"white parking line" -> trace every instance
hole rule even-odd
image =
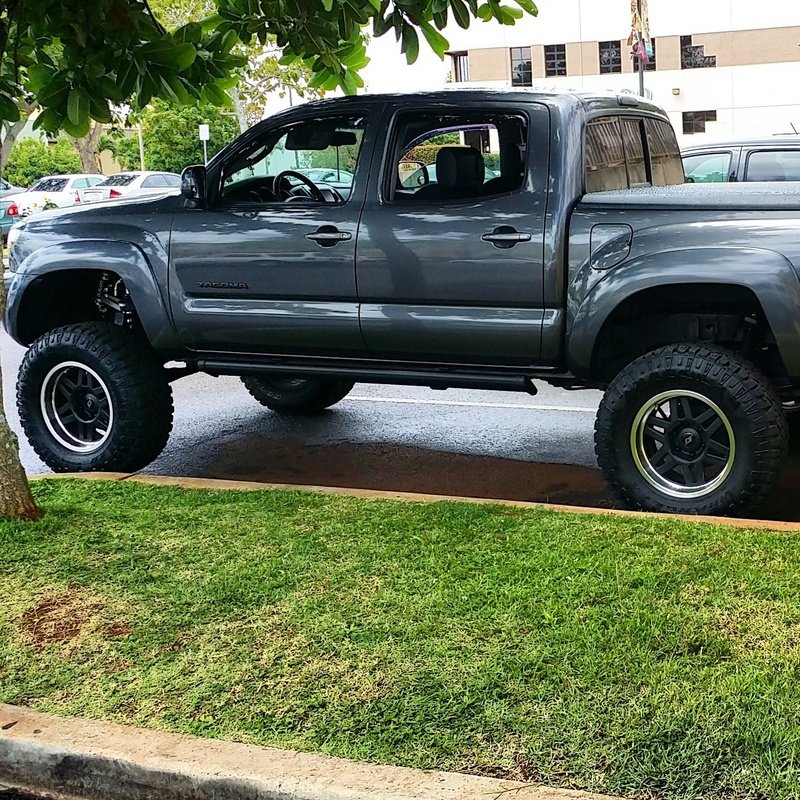
[[[579,407],[537,404],[492,403],[442,400],[420,400],[409,398],[397,398],[354,396],[348,396],[344,402],[362,402],[396,404],[413,404],[437,406],[466,407],[494,408],[499,409],[516,409],[540,411],[556,411],[578,413],[596,413],[596,408],[588,407]]]

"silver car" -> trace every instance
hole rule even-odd
[[[117,173],[108,177],[100,183],[81,192],[81,202],[87,203],[126,197],[157,195],[167,193],[177,194],[180,189],[180,176],[174,173],[149,171],[129,171]]]

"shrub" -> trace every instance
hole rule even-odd
[[[80,157],[75,147],[68,139],[61,137],[52,144],[48,144],[36,138],[26,138],[18,140],[14,145],[9,156],[4,176],[10,183],[26,188],[43,176],[83,172]]]

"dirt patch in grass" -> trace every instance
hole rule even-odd
[[[70,643],[86,632],[97,629],[104,620],[105,604],[95,596],[74,585],[61,592],[43,596],[20,616],[18,626],[24,638],[35,648],[39,650],[52,643]],[[102,625],[102,630],[105,635],[112,638],[120,638],[130,634],[131,629],[128,623],[121,621],[115,621]]]

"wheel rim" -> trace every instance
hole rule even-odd
[[[640,409],[633,421],[630,438],[631,450],[636,467],[648,483],[661,493],[672,498],[693,499],[710,495],[725,482],[734,466],[736,450],[734,433],[728,418],[718,405],[700,393],[687,390],[674,390],[661,393],[648,400]]]
[[[40,394],[40,404],[45,423],[50,433],[58,443],[70,451],[84,454],[94,452],[101,448],[110,435],[114,419],[113,406],[110,393],[105,383],[95,371],[83,364],[71,361],[61,363],[50,370],[43,382]]]

